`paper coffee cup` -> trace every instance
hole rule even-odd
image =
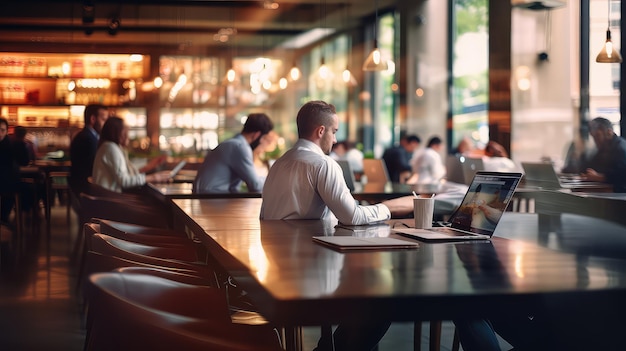
[[[434,211],[434,198],[420,198],[414,198],[414,210],[415,228],[422,229],[427,229],[432,228],[433,215]]]

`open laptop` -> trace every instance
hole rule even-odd
[[[341,167],[346,184],[350,190],[351,192],[355,191],[355,185],[356,181],[355,178],[354,173],[350,164],[347,160],[337,160],[337,162]]]
[[[483,240],[491,238],[502,216],[513,196],[516,188],[522,177],[522,173],[511,173],[478,171],[475,175],[460,205],[450,218],[448,227],[439,227],[428,229],[402,228],[394,228],[392,231],[398,234],[425,241],[448,241]],[[487,211],[491,214],[486,215]]]
[[[560,177],[556,172],[552,164],[551,163],[541,162],[534,163],[530,162],[522,162],[521,164],[525,174],[525,185],[540,187],[546,189],[596,188],[606,184],[584,180],[578,177],[566,176]]]
[[[389,178],[387,169],[383,159],[363,159],[363,170],[364,174],[367,178],[367,183],[384,183],[389,182]]]

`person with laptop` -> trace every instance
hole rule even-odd
[[[626,140],[618,136],[614,133],[612,124],[607,118],[597,117],[589,122],[589,131],[597,147],[597,152],[587,164],[581,176],[586,180],[612,184],[614,192],[626,192]]]
[[[344,180],[341,167],[329,155],[336,140],[335,136],[338,129],[338,118],[334,106],[322,101],[310,101],[303,105],[297,115],[297,126],[299,139],[294,146],[275,162],[270,170],[263,189],[263,199],[260,215],[261,220],[325,219],[334,216],[343,224],[352,225],[368,224],[387,220],[394,216],[404,216],[413,212],[413,197],[409,196],[388,200],[378,204],[365,206],[358,204],[351,194]],[[376,346],[391,324],[389,320],[380,320],[373,315],[372,319],[356,324],[339,324],[333,335],[335,350],[369,350]],[[332,344],[328,339],[320,338],[317,351],[325,350],[324,345]]]
[[[193,183],[193,194],[212,193],[238,193],[242,181],[246,183],[248,192],[262,192],[262,182],[255,170],[253,158],[253,151],[261,142],[261,138],[273,130],[274,124],[265,113],[255,113],[248,116],[240,134],[223,142],[213,150],[207,153]]]

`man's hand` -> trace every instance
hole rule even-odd
[[[604,174],[599,173],[593,169],[591,168],[587,168],[581,175],[582,178],[586,180],[601,182],[605,182],[606,178]]]

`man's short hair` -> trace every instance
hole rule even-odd
[[[430,138],[428,142],[427,147],[432,147],[434,145],[438,145],[442,143],[442,142],[441,138],[435,136],[431,138]]]
[[[274,128],[273,123],[267,115],[263,113],[253,113],[248,116],[242,130],[242,133],[253,133],[259,131],[263,135],[268,133]]]
[[[23,126],[16,126],[14,129],[14,134],[16,138],[23,139],[26,137],[27,133],[27,129]]]
[[[405,136],[406,143],[410,143],[414,142],[419,143],[421,142],[421,140],[417,135],[414,134]]]
[[[3,117],[0,117],[0,124],[4,124],[8,130],[9,127],[9,124],[7,119]]]
[[[589,122],[589,128],[590,132],[596,131],[599,130],[613,130],[613,127],[612,122],[605,118],[601,117],[597,117],[595,118]]]
[[[297,122],[298,136],[301,138],[311,136],[315,129],[320,126],[331,127],[333,122],[333,117],[336,113],[335,106],[319,100],[314,101],[309,101],[301,107],[297,115],[296,124]]]
[[[84,122],[85,126],[90,126],[91,124],[91,119],[90,121],[91,116],[97,116],[100,109],[106,110],[107,108],[106,106],[99,104],[90,104],[85,107],[84,114]]]

